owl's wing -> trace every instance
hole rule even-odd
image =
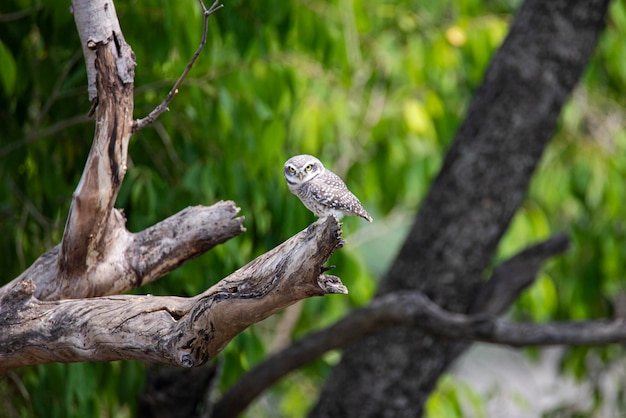
[[[327,170],[327,171],[310,182],[308,184],[310,188],[311,197],[322,205],[333,209],[350,212],[358,214],[362,207],[360,202],[356,196],[350,192],[341,178],[335,174]]]

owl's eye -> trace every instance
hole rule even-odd
[[[295,173],[295,169],[294,168],[290,166],[289,168],[289,172],[291,173]]]
[[[305,171],[311,171],[312,169],[312,164],[310,164],[305,167]]]

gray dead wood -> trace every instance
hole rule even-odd
[[[0,373],[21,366],[51,362],[105,361],[127,359],[155,362],[185,367],[201,365],[218,354],[233,337],[249,326],[304,298],[348,292],[337,277],[324,274],[324,264],[333,252],[343,245],[339,223],[334,217],[321,219],[287,241],[236,271],[203,293],[191,298],[124,295],[92,298],[43,301],[36,298],[34,281],[28,279],[17,282],[0,300],[0,318],[3,328],[0,338]]]
[[[18,277],[0,289],[0,374],[21,366],[51,362],[103,361],[129,359],[186,367],[201,365],[218,354],[233,337],[250,325],[304,298],[348,291],[337,277],[325,274],[324,265],[332,253],[343,245],[339,221],[332,217],[321,219],[276,248],[261,256],[199,295],[191,298],[119,295],[161,277],[192,258],[243,232],[243,217],[236,217],[239,210],[232,201],[219,202],[210,207],[189,207],[141,232],[131,233],[126,229],[124,215],[114,205],[127,169],[127,152],[133,125],[133,83],[135,56],[124,40],[111,0],[74,1],[72,7],[86,60],[90,94],[95,112],[95,134],[85,167],[73,197],[61,243],[40,257]]]

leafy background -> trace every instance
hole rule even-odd
[[[370,225],[349,217],[343,227],[349,244],[332,258],[351,295],[311,299],[254,326],[239,336],[224,350],[220,390],[226,390],[243,372],[287,341],[329,324],[369,300],[403,238],[492,55],[505,36],[519,2],[515,0],[385,0],[270,0],[262,2],[227,1],[224,9],[211,18],[207,46],[173,103],[170,111],[131,139],[129,169],[116,206],[126,209],[129,230],[138,231],[190,205],[233,199],[243,211],[247,232],[137,292],[193,296],[308,225],[314,218],[285,187],[281,172],[283,161],[297,153],[314,153],[342,177],[376,220]],[[537,283],[521,297],[510,314],[514,319],[540,321],[593,318],[625,314],[625,277],[626,123],[624,90],[626,86],[626,2],[615,0],[591,65],[562,114],[559,130],[543,158],[524,204],[501,243],[498,260],[558,231],[567,231],[574,245],[566,255],[548,263]],[[78,181],[93,136],[93,121],[87,118],[86,76],[77,33],[66,1],[7,0],[0,5],[0,267],[0,284],[12,280],[42,253],[60,241],[72,193]],[[133,417],[147,366],[132,361],[106,364],[52,364],[21,369],[0,380],[0,401],[7,416],[81,417],[86,416]],[[146,0],[115,4],[125,36],[137,55],[135,117],[143,117],[162,99],[198,46],[203,20],[198,3]],[[253,406],[248,416],[302,416],[310,406],[339,354],[334,352],[286,378]],[[621,346],[568,349],[561,364],[562,373],[591,382],[593,402],[587,416],[598,414],[605,400],[594,377],[624,356]],[[427,415],[435,417],[485,416],[484,399],[448,374],[428,404]],[[530,359],[538,350],[526,350]]]

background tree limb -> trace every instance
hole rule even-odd
[[[468,310],[482,285],[481,276],[490,263],[498,244],[524,197],[531,177],[546,145],[552,136],[562,107],[586,66],[603,26],[609,0],[560,0],[554,1],[526,0],[516,14],[508,35],[490,64],[439,172],[418,212],[415,222],[397,257],[380,285],[378,295],[409,289],[420,290],[437,304],[450,311],[464,312]],[[323,390],[319,402],[310,415],[314,417],[340,417],[351,415],[362,417],[412,417],[421,415],[423,406],[439,377],[458,353],[457,347],[417,330],[394,328],[360,340],[347,348]]]
[[[512,324],[496,319],[493,315],[502,314],[503,301],[514,301],[524,289],[532,283],[544,261],[567,250],[569,243],[566,235],[560,234],[534,245],[505,261],[497,267],[488,283],[479,294],[476,311],[480,315],[468,316],[449,312],[436,305],[419,291],[399,291],[375,299],[370,305],[354,311],[330,327],[310,334],[271,356],[243,375],[216,404],[213,411],[215,417],[237,417],[259,395],[283,376],[315,360],[328,351],[343,348],[364,337],[392,327],[402,327],[418,329],[429,334],[456,340],[485,341],[504,344],[531,345],[530,341],[536,341],[537,336],[542,335],[546,344],[555,343],[561,335],[564,344],[572,336],[569,332],[579,326],[587,332],[578,335],[578,344],[601,342],[608,338],[613,338],[611,342],[622,341],[624,337],[624,327],[612,321],[589,322],[582,326],[576,323],[566,324],[562,334],[558,332],[559,326],[524,324]],[[530,344],[523,344],[526,337]],[[462,349],[467,344],[459,344]],[[517,336],[519,330],[524,332]],[[600,323],[601,327],[594,329]]]

